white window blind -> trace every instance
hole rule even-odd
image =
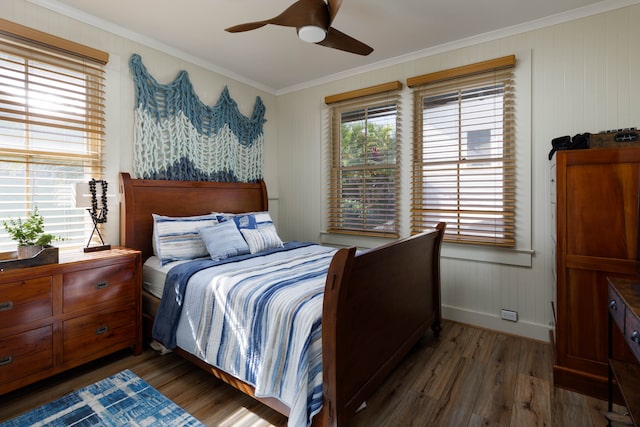
[[[515,57],[511,56],[416,78],[408,84],[414,88],[415,113],[411,233],[418,233],[442,221],[447,222],[445,241],[511,247],[515,247],[515,199],[514,95],[512,71],[515,64]]]
[[[399,119],[399,92],[388,88],[398,89],[399,82],[391,82],[385,91],[365,96],[356,96],[334,104],[331,109],[331,158],[330,162],[328,232],[375,236],[398,237],[398,207],[399,177],[398,144],[400,132]]]
[[[74,207],[72,200],[72,184],[102,178],[102,160],[104,128],[104,98],[103,66],[108,58],[107,54],[0,19],[0,221],[10,218],[26,217],[36,206],[44,219],[45,232],[64,237],[57,246],[77,247],[84,246],[92,227],[90,217],[84,209]],[[10,241],[3,227],[0,231],[0,251],[14,251],[16,243]]]

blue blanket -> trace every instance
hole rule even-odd
[[[254,254],[243,255],[216,261],[208,259],[196,260],[177,265],[170,270],[166,278],[162,296],[154,322],[152,332],[153,338],[159,341],[170,349],[176,348],[176,331],[183,305],[185,293],[189,279],[196,273],[201,270],[232,262],[236,262],[256,257],[303,247],[312,245],[314,243],[304,242],[286,242],[282,248],[277,248]]]
[[[253,386],[256,397],[274,397],[290,408],[288,426],[293,427],[307,426],[322,407],[322,307],[327,271],[337,249],[306,243],[288,243],[285,247],[251,256],[235,257],[225,262],[200,260],[178,265],[169,271],[161,305],[156,315],[153,335],[167,344],[172,344],[208,363]]]

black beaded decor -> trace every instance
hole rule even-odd
[[[107,221],[108,208],[107,201],[107,194],[108,184],[106,180],[99,180],[91,179],[89,182],[89,186],[91,197],[91,202],[92,206],[90,210],[90,214],[95,223],[106,223]],[[102,194],[101,195],[101,207],[98,209],[97,193],[96,189],[97,183],[101,183]]]
[[[98,224],[103,224],[107,222],[108,206],[107,196],[108,184],[106,180],[96,180],[92,178],[89,182],[89,188],[91,196],[91,208],[86,209],[90,215],[94,225],[86,247],[84,248],[84,252],[90,252],[103,250],[107,250],[111,248],[110,244],[105,244],[102,236],[98,227]],[[90,246],[94,235],[97,234],[102,245],[94,246]],[[100,183],[102,192],[100,199],[100,207],[98,206],[97,187],[97,183]]]

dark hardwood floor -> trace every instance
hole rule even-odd
[[[551,346],[547,344],[446,321],[438,341],[429,332],[367,403],[367,407],[356,415],[350,427],[390,426],[569,426],[574,427],[605,426],[606,402],[553,387]],[[230,427],[287,425],[284,417],[232,388],[173,354],[161,356],[149,348],[136,358],[128,352],[122,352],[0,397],[0,423],[75,390],[125,369],[131,370],[208,426]],[[616,405],[613,410],[624,414],[624,408]]]

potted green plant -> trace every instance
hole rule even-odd
[[[19,259],[30,258],[39,253],[45,247],[55,240],[60,240],[60,238],[48,233],[44,233],[44,219],[40,214],[36,206],[33,211],[26,219],[19,218],[15,219],[11,218],[7,221],[3,221],[3,225],[12,240],[16,241],[18,245],[17,252]]]

